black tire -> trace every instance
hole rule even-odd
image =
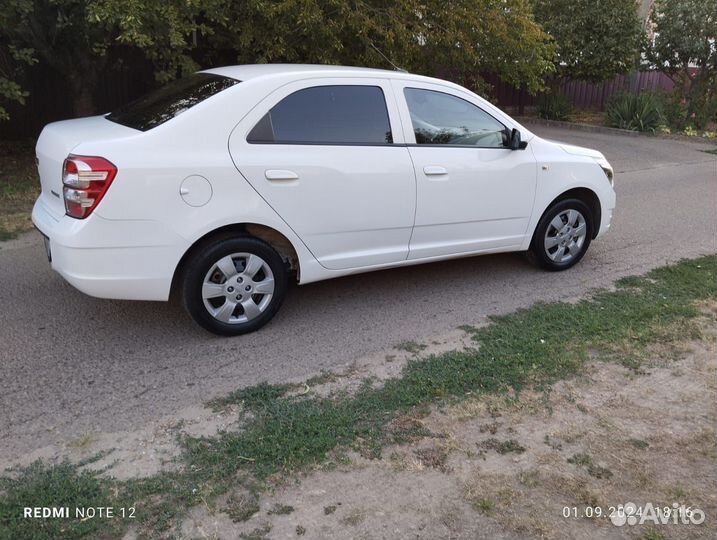
[[[249,333],[257,330],[269,322],[279,309],[286,295],[287,287],[287,270],[280,256],[270,245],[254,237],[246,236],[221,237],[199,247],[186,261],[181,283],[181,290],[184,307],[193,320],[207,330],[215,334],[225,336],[234,336]],[[258,256],[263,264],[253,277],[243,273],[250,258],[243,255]],[[202,294],[205,283],[210,287],[224,288],[224,292],[218,296],[205,299]],[[217,263],[222,260],[231,261],[237,274],[228,278]],[[273,292],[269,295],[255,292],[251,287],[268,286],[265,280],[273,278]],[[257,307],[258,313],[251,309],[253,318],[249,318],[249,313],[243,309],[247,302],[253,302]],[[210,308],[216,312],[222,312],[228,318],[226,323],[218,319],[210,312]],[[231,286],[235,288],[231,296],[227,292]],[[245,286],[249,288],[249,294],[244,291]],[[235,307],[231,309],[231,303],[236,303]],[[253,281],[259,275],[259,281]],[[242,280],[241,286],[237,280]],[[239,302],[241,296],[243,303]],[[231,255],[235,257],[227,259]]]
[[[582,200],[570,198],[561,200],[552,205],[542,216],[535,230],[528,255],[531,262],[545,269],[552,271],[560,271],[570,268],[579,262],[588,250],[594,231],[593,215],[588,206]],[[547,231],[557,232],[551,222],[558,216],[569,210],[577,211],[584,221],[586,230],[584,239],[579,247],[579,251],[575,252],[569,259],[564,261],[554,260],[551,256],[556,256],[555,252],[562,246],[558,245],[552,253],[546,246],[545,240]]]

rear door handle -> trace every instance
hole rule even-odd
[[[429,176],[433,176],[444,175],[448,174],[447,170],[441,166],[425,166],[423,170],[425,175]]]
[[[265,175],[266,179],[274,181],[282,181],[295,180],[299,179],[298,174],[290,170],[286,170],[270,169],[265,171]]]

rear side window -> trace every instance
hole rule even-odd
[[[288,96],[276,105],[265,115],[248,135],[247,142],[254,143],[299,144],[391,144],[393,141],[385,98],[382,89],[376,86],[345,85],[343,86],[321,86],[302,89]]]
[[[149,130],[172,119],[199,103],[240,82],[235,79],[207,73],[197,73],[186,78],[177,80],[142,97],[109,114],[105,117],[114,122],[143,131]]]

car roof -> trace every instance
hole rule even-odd
[[[241,81],[276,76],[297,76],[316,75],[325,77],[330,76],[369,76],[385,78],[389,77],[434,80],[428,77],[408,73],[403,71],[374,68],[334,65],[308,64],[248,64],[244,65],[225,66],[202,71],[236,79]]]

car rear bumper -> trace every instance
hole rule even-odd
[[[179,261],[189,245],[187,241],[158,222],[145,220],[107,220],[94,213],[82,221],[64,215],[56,216],[40,196],[33,209],[32,220],[35,226],[49,241],[48,257],[52,268],[73,286],[85,294],[102,298],[134,300],[168,300],[173,275]]]

